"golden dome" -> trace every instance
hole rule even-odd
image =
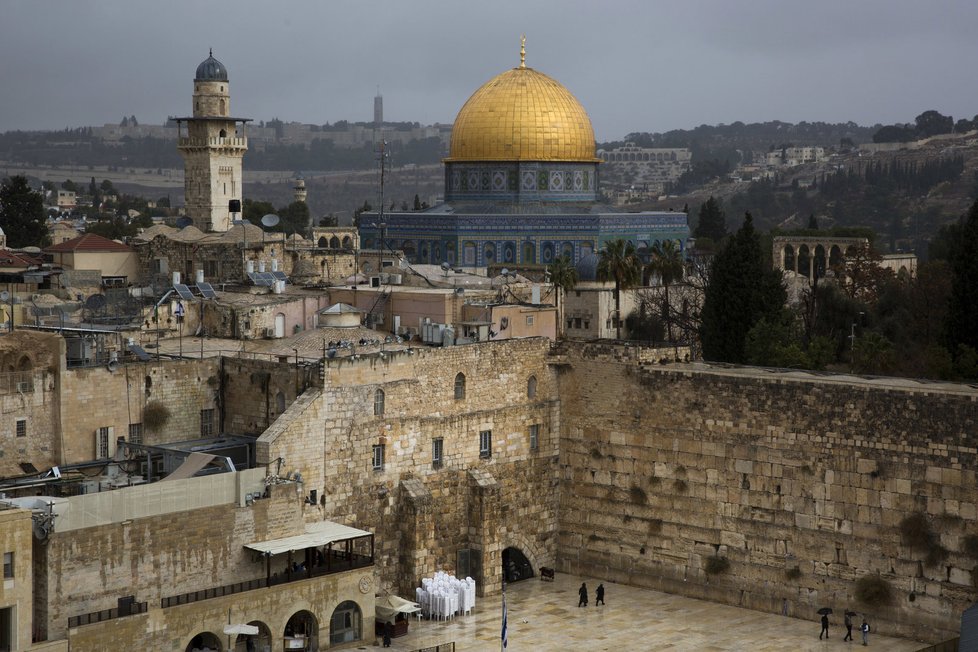
[[[546,75],[522,65],[497,76],[478,89],[468,100],[457,115],[452,131],[448,162],[465,161],[546,161],[595,162],[595,138],[590,120],[582,105],[564,86]]]

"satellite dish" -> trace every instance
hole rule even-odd
[[[500,330],[504,330],[508,327],[509,323],[509,318],[504,316],[500,320]]]
[[[177,219],[176,222],[176,226],[181,229],[182,229],[193,224],[192,218],[185,216]]]
[[[107,302],[105,296],[100,294],[88,296],[85,302],[85,308],[89,310],[98,310],[104,308]]]
[[[333,357],[334,359],[337,354],[337,349],[333,347],[332,347],[328,349],[326,354],[328,358],[332,359]]]
[[[449,263],[446,261],[447,262],[442,262],[440,266],[442,270],[446,272],[449,271],[450,267]]]
[[[261,222],[263,226],[268,227],[273,227],[279,224],[280,220],[279,216],[274,214],[266,214],[261,218]]]
[[[454,291],[455,294],[460,296],[464,294],[465,289],[461,287],[457,287]]]
[[[9,300],[10,298],[10,293],[7,291],[0,291],[0,301],[4,301],[5,302]]]
[[[107,365],[107,369],[108,371],[113,373],[117,371],[119,367],[119,362],[116,360],[111,360]]]

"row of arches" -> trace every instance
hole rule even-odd
[[[327,641],[321,639],[319,619],[310,610],[299,610],[291,616],[278,636],[273,636],[273,632],[269,625],[259,619],[246,623],[257,628],[259,632],[255,635],[239,634],[231,640],[229,648],[225,642],[228,638],[211,631],[200,632],[192,636],[185,648],[185,652],[258,652],[268,649],[277,649],[274,639],[284,640],[288,639],[305,641],[305,646],[301,649],[314,650],[325,648]],[[328,647],[363,640],[363,613],[355,601],[344,601],[335,608],[330,617],[328,635]]]
[[[327,239],[324,235],[320,237],[317,242],[317,248],[346,249],[353,249],[353,240],[349,235],[345,236],[341,239],[335,235]]]
[[[856,246],[849,246],[844,253],[840,245],[832,245],[828,249],[820,243],[811,248],[808,244],[801,244],[796,247],[790,244],[783,247],[780,258],[782,269],[788,270],[810,278],[816,277],[820,278],[824,277],[827,270],[843,264],[846,258],[856,254]]]
[[[629,161],[646,162],[668,162],[677,161],[677,157],[676,152],[600,152],[599,155],[604,161],[613,162],[625,162]]]

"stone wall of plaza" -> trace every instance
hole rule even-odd
[[[100,652],[115,649],[124,641],[126,650],[188,650],[194,635],[211,632],[224,646],[229,637],[222,632],[230,613],[233,623],[248,623],[266,627],[271,634],[273,652],[282,652],[285,627],[292,616],[303,611],[313,615],[318,625],[318,646],[308,648],[325,650],[329,645],[330,618],[339,604],[346,601],[356,601],[362,616],[362,641],[374,641],[374,598],[372,592],[364,594],[358,589],[358,581],[364,576],[371,577],[372,569],[368,568],[323,576],[282,585],[160,609],[141,614],[72,629],[70,633],[71,652]],[[237,637],[231,637],[233,647]]]
[[[136,603],[147,602],[153,628],[167,619],[160,613],[161,599],[266,577],[265,560],[243,547],[250,543],[290,536],[304,532],[300,499],[293,483],[270,486],[269,498],[244,505],[237,498],[255,482],[241,489],[235,485],[242,473],[157,483],[68,499],[79,503],[68,508],[85,514],[69,513],[56,519],[55,529],[44,544],[35,546],[35,626],[42,627],[46,639],[57,639],[70,635],[68,618],[117,607],[119,597],[134,596]],[[272,557],[272,573],[283,573],[286,562],[284,556]],[[232,598],[243,608],[252,600],[247,593]],[[227,619],[226,605],[222,616],[211,624],[218,632]],[[153,644],[135,649],[176,649]],[[258,486],[262,486],[263,471],[257,471]],[[207,603],[197,603],[200,608],[208,609]],[[187,638],[198,632],[184,631]],[[104,518],[89,518],[93,513]]]
[[[130,441],[130,424],[142,424],[145,407],[152,402],[159,402],[169,410],[169,417],[164,427],[157,431],[142,427],[143,443],[151,445],[200,438],[202,431],[202,417],[212,418],[213,432],[218,434],[216,416],[220,376],[219,359],[211,358],[202,361],[188,360],[168,360],[144,362],[127,362],[111,372],[105,367],[75,368],[64,372],[60,394],[61,402],[61,436],[64,453],[62,463],[76,463],[95,459],[97,433],[100,428],[110,427],[110,448],[120,436]]]
[[[324,371],[324,388],[309,389],[258,439],[257,456],[260,464],[283,458],[282,473],[299,471],[305,494],[314,489],[320,499],[304,506],[307,520],[330,519],[375,532],[378,580],[383,590],[411,592],[421,579],[439,569],[474,576],[482,593],[498,592],[501,584],[501,552],[507,547],[518,547],[535,567],[554,564],[557,496],[557,437],[559,418],[556,377],[547,363],[549,343],[544,337],[438,349],[419,349],[330,360]],[[480,563],[467,569],[458,567],[459,550],[471,550]],[[491,432],[491,455],[480,456],[481,431]],[[455,384],[458,373],[464,374],[464,397],[456,399]],[[383,466],[374,469],[374,446],[383,446]],[[432,461],[436,438],[441,440],[442,464]],[[531,449],[530,426],[538,426],[537,447]]]
[[[296,400],[307,388],[321,385],[319,365],[302,365],[297,369],[294,363],[288,364],[263,360],[224,357],[221,361],[220,376],[222,380],[220,396],[221,412],[221,430],[229,434],[258,436],[271,426]]]
[[[65,363],[65,342],[59,335],[19,330],[0,338],[0,441],[0,477],[17,476],[25,473],[19,463],[30,463],[40,470],[60,463],[62,443],[55,435],[61,428],[61,417],[59,395],[59,379]]]
[[[976,530],[976,440],[971,428],[978,420],[978,391],[967,386],[921,384],[893,379],[872,381],[760,370],[678,366],[640,367],[609,346],[566,346],[561,354],[561,489],[558,565],[561,570],[767,611],[812,618],[821,606],[866,612],[878,631],[925,638],[950,637],[958,628],[961,611],[978,599],[976,559],[965,552],[964,536]],[[945,554],[932,568],[922,561],[928,552],[903,544],[900,522],[914,513],[924,514]],[[877,574],[892,586],[891,606],[860,606],[854,598],[856,578]],[[716,554],[729,560],[729,572],[707,575],[707,560]]]

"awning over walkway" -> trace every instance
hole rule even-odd
[[[307,525],[303,534],[272,540],[256,542],[244,545],[248,549],[271,555],[276,555],[293,551],[328,545],[335,542],[364,537],[372,537],[373,533],[333,522],[326,521]]]
[[[411,601],[392,595],[382,597],[377,597],[375,604],[376,618],[384,622],[394,623],[399,613],[408,614],[421,611],[421,606]]]

